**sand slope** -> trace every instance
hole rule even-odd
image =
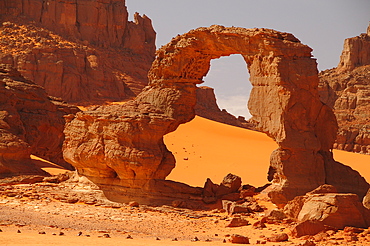
[[[221,182],[223,177],[230,173],[238,175],[242,177],[243,183],[248,183],[257,186],[261,186],[267,183],[267,174],[271,152],[277,148],[277,144],[265,134],[236,127],[227,125],[196,116],[194,120],[186,124],[181,125],[176,131],[165,136],[165,142],[169,150],[173,152],[177,160],[176,167],[167,178],[168,179],[179,181],[195,186],[202,186],[208,176],[212,181],[217,183]]]
[[[231,173],[241,176],[244,184],[251,184],[255,186],[261,186],[267,183],[267,174],[271,152],[277,148],[277,144],[265,134],[249,130],[227,125],[196,116],[194,120],[186,124],[181,125],[176,131],[165,136],[165,142],[169,150],[173,152],[177,160],[176,167],[167,178],[168,179],[186,183],[195,186],[203,186],[207,176],[215,183],[219,183],[226,174]],[[364,155],[335,150],[334,155],[336,160],[350,166],[361,173],[369,182],[370,180],[370,155]]]

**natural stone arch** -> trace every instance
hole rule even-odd
[[[210,60],[233,54],[241,54],[246,62],[249,70],[252,89],[248,105],[254,121],[258,123],[258,129],[272,137],[280,147],[271,154],[270,176],[273,180],[273,188],[269,195],[276,204],[283,204],[297,195],[301,195],[325,183],[329,183],[340,186],[339,190],[365,195],[368,185],[361,176],[335,162],[332,157],[331,150],[336,136],[337,122],[331,109],[319,100],[317,63],[311,54],[312,50],[290,34],[267,29],[226,28],[221,26],[212,26],[208,28],[199,28],[177,37],[157,51],[156,58],[149,73],[150,83],[136,99],[120,106],[100,107],[92,111],[80,113],[67,124],[64,156],[82,174],[87,176],[102,187],[112,185],[129,188],[139,188],[145,190],[168,189],[168,183],[162,182],[174,167],[175,161],[172,153],[168,151],[163,142],[164,135],[175,130],[181,124],[193,120],[196,101],[196,84],[201,84],[210,67]],[[333,177],[343,170],[353,177],[350,185]],[[186,191],[199,196],[199,190],[190,189]],[[93,141],[84,139],[87,134]]]
[[[153,90],[161,91],[166,88],[172,88],[178,86],[182,89],[185,84],[189,87],[202,83],[202,78],[207,74],[210,67],[210,60],[233,54],[241,54],[247,63],[250,75],[250,80],[253,86],[248,105],[254,121],[258,122],[258,129],[272,137],[280,147],[272,154],[271,165],[275,171],[274,183],[279,185],[279,192],[288,199],[311,190],[325,182],[324,158],[319,152],[329,152],[335,139],[337,127],[334,115],[330,109],[319,100],[317,89],[318,85],[317,66],[316,61],[312,57],[310,48],[302,44],[293,35],[264,29],[225,28],[218,26],[213,26],[209,28],[200,28],[175,38],[167,45],[161,48],[157,53],[157,57],[149,73],[150,85],[149,94],[156,94]],[[165,104],[169,108],[164,110],[171,116],[179,123],[187,122],[194,117],[193,107],[196,102],[192,97],[182,101],[185,107],[159,100],[155,106],[164,108]],[[138,101],[154,103],[151,97],[148,101],[145,92],[139,96]],[[194,97],[193,89],[189,94]]]

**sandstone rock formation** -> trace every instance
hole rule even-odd
[[[338,67],[339,72],[350,71],[357,67],[366,65],[370,65],[370,23],[367,29],[367,33],[364,33],[359,36],[353,38],[349,38],[344,41],[344,47],[341,55],[340,60]]]
[[[370,224],[370,210],[365,208],[361,203],[357,195],[353,194],[327,193],[325,194],[309,194],[297,197],[291,201],[285,206],[284,211],[289,217],[298,221],[301,222],[311,221],[311,223],[317,223],[313,221],[321,222],[327,226],[338,229],[343,229],[348,226],[367,228]]]
[[[339,129],[337,138],[334,147],[341,150],[351,151],[366,154],[370,154],[370,75],[370,27],[367,33],[356,37],[346,39],[338,67],[323,71],[319,74],[320,80],[319,89],[321,100],[333,108],[339,124]]]
[[[227,112],[225,109],[221,110],[220,109],[217,104],[216,99],[213,88],[204,86],[197,87],[196,94],[197,98],[197,102],[195,108],[195,114],[202,117],[222,123],[253,130],[256,128],[253,123],[248,121],[243,117],[240,116],[237,118],[233,115]]]
[[[227,240],[231,243],[236,244],[250,244],[250,241],[248,237],[236,234],[232,234],[229,240]]]
[[[134,22],[128,21],[128,14],[124,0],[94,0],[60,1],[56,0],[46,1],[40,0],[30,1],[22,0],[8,1],[0,0],[0,20],[4,22],[0,29],[0,50],[5,54],[10,54],[14,57],[16,68],[26,78],[44,87],[49,95],[59,97],[68,102],[83,104],[101,103],[107,101],[120,101],[130,99],[139,93],[148,84],[147,73],[154,58],[156,33],[153,29],[149,18],[135,13]]]
[[[323,231],[325,231],[325,226],[323,222],[318,220],[305,220],[307,221],[300,222],[294,226],[291,230],[292,237],[293,236],[298,238],[306,235],[315,235]]]
[[[1,139],[0,143],[1,147],[0,154],[0,176],[4,176],[18,174],[38,174],[43,172],[34,168],[30,158],[30,153],[57,163],[67,168],[72,168],[72,166],[63,160],[62,151],[62,145],[64,138],[63,131],[65,122],[63,116],[69,114],[79,111],[77,108],[69,106],[62,102],[48,97],[43,88],[23,78],[19,72],[13,68],[14,62],[11,56],[0,58],[0,89],[1,93],[0,106],[0,125]]]
[[[210,67],[210,60],[233,54],[241,54],[247,63],[253,87],[248,106],[258,129],[274,139],[280,147],[271,154],[271,173],[273,183],[270,195],[273,202],[280,205],[323,184],[333,182],[344,185],[335,186],[341,191],[351,190],[363,198],[370,185],[356,172],[334,161],[330,151],[336,137],[337,123],[332,110],[320,101],[318,91],[318,74],[315,61],[312,57],[310,48],[302,44],[291,34],[265,29],[226,28],[221,26],[212,26],[208,28],[199,28],[173,38],[171,42],[157,51],[156,58],[149,73],[150,84],[133,100],[124,105],[99,107],[94,110],[79,113],[74,117],[70,117],[65,129],[64,158],[76,167],[79,172],[105,187],[113,184],[122,187],[127,191],[131,187],[139,187],[143,190],[155,190],[154,183],[167,184],[163,180],[175,165],[175,159],[163,143],[163,135],[173,131],[181,124],[193,120],[196,101],[196,84],[201,84]],[[344,169],[355,178],[344,181],[335,178]],[[193,195],[200,191],[187,188]],[[170,184],[167,190],[174,195]]]

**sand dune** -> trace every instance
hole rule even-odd
[[[258,132],[227,125],[196,116],[194,120],[186,124],[181,125],[176,131],[165,136],[165,142],[169,150],[173,152],[176,158],[176,167],[166,179],[182,182],[194,186],[203,186],[207,178],[211,178],[214,183],[220,183],[223,177],[230,173],[238,175],[242,178],[244,184],[250,184],[258,187],[268,183],[267,178],[267,174],[271,152],[277,148],[277,144],[265,134]],[[370,183],[370,155],[365,155],[338,150],[334,150],[334,158],[340,162],[350,166],[357,171]],[[32,155],[31,158],[36,166],[53,175],[65,172],[64,168],[41,158]]]
[[[180,126],[176,131],[165,136],[165,142],[169,150],[173,152],[177,160],[176,167],[167,178],[196,186],[202,186],[208,176],[214,182],[219,183],[228,173],[232,173],[242,177],[243,183],[248,183],[257,186],[261,186],[267,183],[267,174],[271,152],[277,148],[277,144],[265,134],[236,127],[227,125],[196,116],[195,119],[188,123]]]
[[[176,131],[165,136],[165,142],[169,150],[173,152],[177,160],[176,167],[167,178],[168,179],[186,183],[195,186],[203,186],[207,176],[214,182],[219,183],[226,174],[231,173],[238,175],[242,178],[244,184],[251,184],[255,186],[261,186],[267,183],[267,173],[270,155],[273,150],[277,148],[277,144],[265,134],[232,126],[227,125],[196,116],[195,119],[188,123],[180,126]],[[336,160],[350,166],[361,173],[369,182],[370,180],[370,156],[335,150],[334,153]]]
[[[370,182],[370,155],[366,155],[355,153],[345,151],[337,150],[333,150],[334,155],[334,159],[337,161],[347,165],[351,167],[355,170],[359,172],[366,180],[368,182]]]

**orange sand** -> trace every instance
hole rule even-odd
[[[347,165],[351,167],[355,170],[359,172],[366,180],[368,182],[370,182],[370,155],[366,155],[355,153],[345,151],[337,150],[333,150],[334,155],[334,159],[337,161]]]
[[[41,158],[33,155],[31,155],[32,162],[34,163],[36,167],[40,168],[44,171],[52,175],[57,175],[63,173],[67,172],[66,171],[64,168],[56,164]]]
[[[267,175],[269,164],[270,155],[273,150],[277,148],[277,144],[265,134],[258,132],[227,125],[196,116],[194,120],[186,124],[181,125],[176,131],[165,136],[165,142],[169,150],[173,152],[177,160],[176,167],[170,174],[167,179],[183,182],[195,186],[203,186],[208,176],[214,183],[220,183],[223,177],[230,173],[240,176],[244,184],[248,183],[257,186],[261,186],[267,183]],[[188,160],[183,159],[188,157]]]
[[[244,182],[258,186],[267,183],[266,176],[269,163],[269,156],[277,146],[275,142],[264,134],[211,121],[197,116],[192,122],[180,126],[178,130],[164,137],[169,150],[173,151],[178,161],[177,166],[170,175],[169,179],[183,182],[193,185],[202,186],[206,178],[210,177],[213,181],[219,183],[226,174],[231,172],[241,176]],[[134,234],[134,240],[125,239],[125,235],[119,237],[115,235],[111,238],[98,238],[97,234],[92,233],[90,238],[76,236],[77,231],[65,228],[66,236],[52,236],[48,231],[47,235],[38,235],[40,228],[32,226],[21,227],[21,234],[15,232],[20,227],[13,225],[7,226],[3,225],[0,235],[0,245],[107,245],[122,245],[133,246],[156,245],[176,245],[181,246],[202,245],[226,245],[219,241],[210,243],[204,241],[200,242],[179,241],[174,242],[167,238],[160,241],[155,240],[152,236],[139,235]],[[217,233],[222,237],[227,234],[237,233],[248,236],[254,243],[262,235],[268,236],[275,232],[281,231],[288,232],[287,228],[283,228],[270,224],[266,230],[250,230],[251,226],[236,228],[226,228],[224,224],[228,221],[222,221],[217,224],[210,223],[207,227],[202,226],[192,233],[206,232],[210,235]],[[370,156],[357,154],[341,151],[333,151],[336,159],[356,169],[369,181],[370,177]],[[32,155],[35,164],[44,170],[56,174],[64,170],[57,165]],[[302,242],[294,238],[289,244],[297,245]],[[268,243],[266,245],[286,245],[286,243]],[[251,224],[259,218],[249,218]],[[198,225],[202,221],[194,219]],[[49,229],[58,232],[59,228]],[[264,199],[260,197],[260,203]],[[169,216],[167,213],[162,216]],[[74,211],[78,208],[73,207]]]
[[[122,245],[131,246],[166,245],[188,246],[192,246],[195,244],[199,246],[214,245],[226,245],[220,242],[214,242],[210,243],[206,242],[196,242],[172,241],[168,239],[157,241],[153,238],[147,239],[140,238],[136,238],[133,240],[129,240],[122,237],[120,238],[99,238],[77,237],[76,235],[70,236],[38,235],[36,231],[23,231],[21,227],[22,233],[18,235],[15,228],[11,231],[5,231],[1,233],[0,238],[0,245],[10,245],[14,246],[19,245],[32,245],[36,246],[45,245],[57,245],[80,246],[97,246],[95,245],[113,246]]]
[[[165,142],[169,150],[173,152],[177,160],[176,167],[167,178],[168,179],[186,183],[195,186],[203,186],[207,176],[215,183],[220,183],[226,174],[231,173],[241,176],[244,184],[250,184],[258,187],[267,183],[267,174],[271,152],[277,148],[277,144],[265,134],[258,132],[227,125],[196,116],[195,119],[188,123],[180,126],[176,131],[165,136]],[[370,155],[364,155],[335,150],[334,155],[336,160],[350,166],[361,173],[367,181],[370,181]]]

